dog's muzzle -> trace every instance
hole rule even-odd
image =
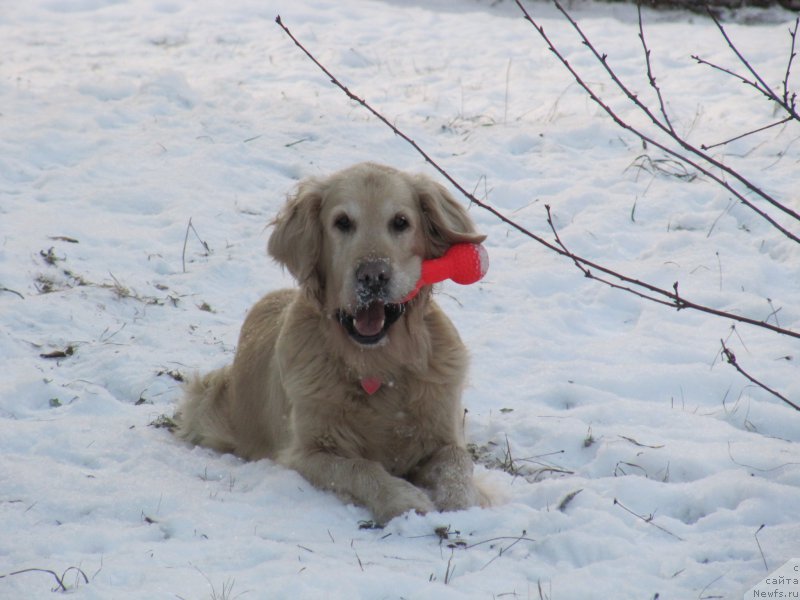
[[[396,322],[404,313],[406,308],[406,304],[386,303],[380,300],[375,300],[357,309],[353,314],[343,310],[338,310],[336,314],[338,320],[350,337],[359,344],[366,345],[374,345],[381,341],[385,336],[392,324]]]
[[[357,306],[353,313],[343,310],[337,311],[337,318],[352,339],[362,345],[374,345],[383,339],[393,323],[399,319],[405,311],[405,304],[389,302],[392,271],[389,261],[384,259],[370,259],[360,263],[355,272]]]

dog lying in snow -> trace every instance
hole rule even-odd
[[[473,461],[465,448],[461,396],[467,368],[467,353],[453,325],[433,300],[428,285],[409,301],[404,301],[419,278],[422,260],[439,257],[454,243],[483,241],[466,212],[443,187],[424,176],[410,175],[378,164],[362,163],[326,177],[303,181],[275,220],[268,246],[269,253],[295,277],[300,288],[276,291],[262,298],[251,310],[243,324],[233,364],[189,381],[177,418],[179,435],[188,441],[249,459],[270,458],[297,471],[315,486],[367,508],[380,524],[408,511],[451,511],[488,503],[488,496],[473,483]]]

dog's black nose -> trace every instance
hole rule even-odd
[[[382,297],[386,295],[391,278],[391,269],[387,260],[369,260],[361,263],[356,270],[356,277],[359,295],[364,297],[375,298]]]

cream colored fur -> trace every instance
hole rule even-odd
[[[252,308],[243,325],[233,364],[190,381],[178,413],[179,435],[189,441],[249,459],[270,458],[297,471],[315,486],[368,508],[380,524],[408,511],[457,510],[489,502],[472,480],[472,461],[465,448],[461,396],[467,368],[467,353],[454,327],[424,288],[378,343],[366,346],[353,340],[336,317],[337,311],[357,311],[359,294],[356,270],[366,261],[379,261],[390,269],[389,302],[398,302],[415,286],[422,259],[440,256],[453,242],[482,242],[466,212],[442,187],[427,178],[364,162],[325,178],[304,181],[276,219],[268,247],[270,254],[296,277],[300,288],[269,293]],[[359,383],[367,377],[381,380],[381,389],[369,396]],[[396,225],[400,216],[409,227]]]

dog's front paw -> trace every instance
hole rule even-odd
[[[396,485],[386,490],[376,505],[372,507],[372,512],[375,519],[379,524],[384,524],[396,517],[412,511],[422,514],[436,510],[436,506],[424,491],[405,481],[398,481]]]
[[[471,479],[466,480],[450,481],[443,482],[431,491],[434,503],[438,509],[445,512],[463,510],[471,507],[484,505],[482,501],[480,492],[476,487]]]
[[[473,479],[473,466],[471,458],[465,449],[454,445],[441,447],[427,462],[420,467],[411,480],[420,487],[429,491],[430,497],[439,511],[454,511],[466,509],[475,506],[482,506],[489,505],[488,499],[476,485]]]

